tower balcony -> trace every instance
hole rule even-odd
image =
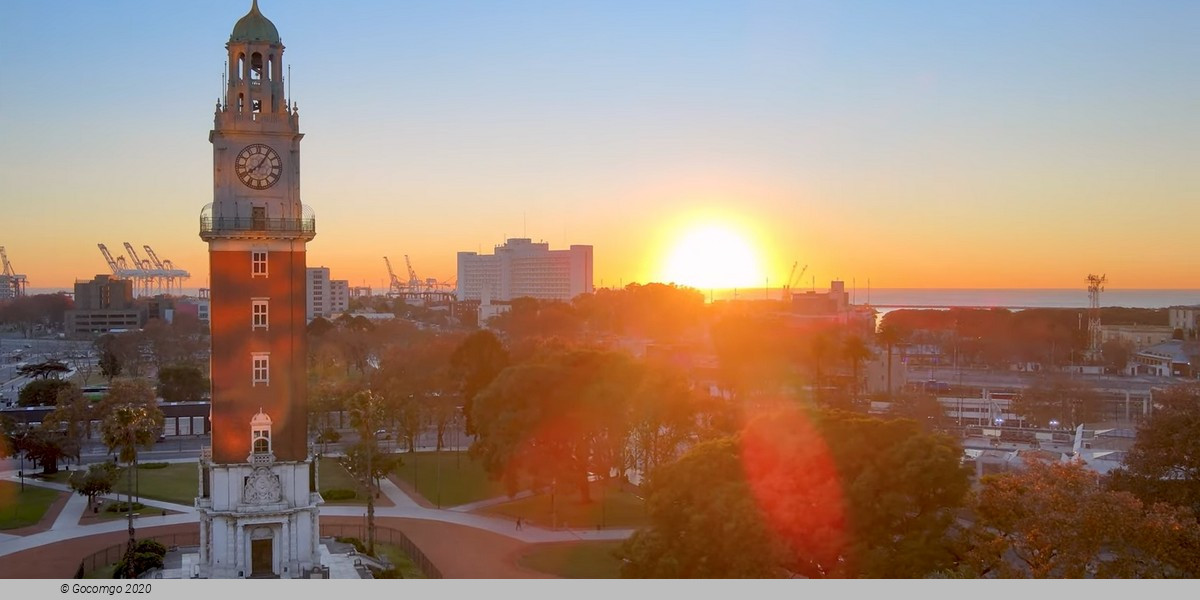
[[[227,215],[213,216],[213,203],[209,203],[202,210],[200,218],[200,236],[202,240],[207,241],[226,239],[302,239],[310,242],[315,236],[315,216],[310,206],[302,205],[302,215],[297,218],[271,218],[264,215]]]

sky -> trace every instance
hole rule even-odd
[[[407,254],[419,276],[453,281],[456,251],[489,251],[509,237],[528,237],[558,247],[593,244],[597,287],[670,280],[681,257],[694,254],[692,271],[732,267],[769,286],[781,285],[797,262],[820,289],[831,279],[867,281],[877,288],[1084,288],[1088,273],[1105,273],[1111,288],[1200,288],[1200,76],[1200,2],[1014,1],[828,1],[355,1],[261,0],[260,8],[280,31],[302,132],[301,196],[316,212],[318,236],[308,247],[309,266],[328,266],[333,277],[380,290],[386,285],[385,255],[400,269]],[[32,288],[65,287],[108,270],[96,244],[124,255],[123,242],[149,246],[192,274],[186,287],[207,287],[207,247],[198,237],[198,213],[212,198],[212,150],[208,138],[232,25],[249,10],[249,0],[83,2],[6,0],[0,4],[0,244]]]

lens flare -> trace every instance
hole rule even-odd
[[[747,424],[742,434],[742,461],[748,484],[767,524],[792,553],[794,570],[810,576],[837,576],[847,545],[847,517],[841,482],[832,456],[820,433],[803,412],[791,406],[758,417]]]

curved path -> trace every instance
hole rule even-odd
[[[440,509],[423,506],[388,479],[383,479],[381,489],[394,506],[376,506],[377,524],[402,530],[448,578],[529,578],[546,576],[517,566],[516,558],[528,544],[593,540],[620,540],[631,536],[633,529],[579,530],[550,530],[530,524],[517,531],[513,520],[465,512],[463,507]],[[124,541],[127,535],[127,520],[119,519],[81,525],[80,520],[87,507],[86,498],[72,493],[49,527],[28,535],[0,534],[0,578],[68,578],[73,576],[80,560],[87,555]],[[194,533],[200,519],[194,507],[142,498],[141,502],[149,507],[167,509],[178,514],[142,516],[135,521],[136,530],[154,535]],[[321,506],[321,521],[333,524],[360,524],[365,514],[365,506]],[[71,493],[66,485],[26,479],[25,483]],[[17,472],[2,472],[0,479],[16,480]]]

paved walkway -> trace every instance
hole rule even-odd
[[[388,479],[381,481],[381,490],[394,506],[376,506],[376,519],[410,521],[422,521],[470,528],[512,540],[519,548],[522,544],[590,540],[620,540],[631,536],[633,529],[576,530],[564,529],[554,530],[527,524],[518,531],[513,521],[503,518],[466,512],[475,508],[508,501],[504,498],[473,503],[469,505],[443,509],[424,507]],[[127,522],[124,518],[82,525],[78,523],[87,507],[86,498],[74,493],[48,530],[24,536],[0,534],[0,557],[77,538],[127,531]],[[136,528],[197,524],[198,518],[195,507],[142,498],[141,502],[148,506],[178,512],[170,515],[139,516],[135,521]],[[349,518],[362,519],[366,510],[364,506],[339,506],[323,505],[320,515],[342,520]],[[470,577],[489,577],[485,574],[473,575],[467,569],[443,568],[447,576]],[[67,485],[31,480],[27,478],[25,483],[70,492]],[[16,471],[0,472],[0,479],[16,479]]]

